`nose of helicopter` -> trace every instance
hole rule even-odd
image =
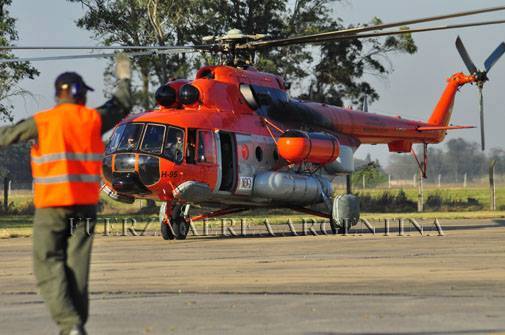
[[[136,195],[143,195],[151,193],[149,189],[144,185],[140,179],[138,174],[135,172],[128,172],[124,173],[117,173],[113,175],[112,182],[112,186],[114,190],[118,192],[123,194]]]
[[[131,195],[146,195],[153,192],[149,189],[156,185],[160,179],[160,158],[155,156],[146,155],[135,153],[116,154],[105,157],[103,164],[103,171],[105,179],[110,183],[113,189],[119,193]]]

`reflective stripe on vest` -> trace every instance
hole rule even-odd
[[[68,182],[73,182],[94,183],[98,183],[101,181],[101,177],[96,175],[79,174],[77,175],[65,175],[46,177],[37,177],[33,179],[34,183],[45,184],[52,184]]]
[[[54,162],[62,160],[72,161],[89,162],[101,162],[103,158],[103,154],[83,153],[54,153],[52,154],[48,154],[32,158],[33,163],[42,164]]]

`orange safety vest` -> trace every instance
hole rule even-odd
[[[96,110],[75,104],[60,104],[52,109],[37,113],[34,117],[38,132],[38,141],[32,148],[31,154],[32,160],[32,171],[34,186],[34,203],[36,208],[56,207],[78,205],[93,205],[98,203],[100,184],[102,172],[102,161],[104,150],[101,132],[102,121],[100,115]]]

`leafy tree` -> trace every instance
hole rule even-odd
[[[332,7],[340,0],[186,0],[66,0],[82,4],[87,13],[76,23],[81,27],[91,31],[106,45],[114,44],[129,45],[170,45],[201,44],[205,35],[220,35],[233,28],[241,29],[245,34],[268,33],[275,39],[297,34],[306,34],[348,27],[333,14]],[[296,91],[304,98],[340,105],[345,100],[355,104],[365,94],[369,96],[371,101],[378,99],[378,94],[370,84],[362,79],[365,73],[386,76],[392,68],[385,65],[385,56],[394,52],[414,53],[416,48],[410,35],[380,39],[355,40],[327,43],[322,46],[293,46],[266,50],[257,53],[255,59],[256,66],[262,70],[278,73],[291,82],[298,81]],[[203,63],[212,63],[216,61],[207,55],[190,56],[183,54],[136,57],[135,64],[141,83],[137,91],[142,105],[146,108],[152,104],[152,87],[164,82],[170,77],[187,77],[190,72]],[[370,24],[379,24],[379,19],[374,19]]]
[[[100,39],[104,45],[118,44],[127,46],[138,45],[167,45],[184,44],[192,39],[188,35],[194,24],[186,14],[192,12],[195,1],[184,1],[134,0],[67,0],[71,2],[80,3],[86,11],[85,15],[77,21],[77,25],[93,32],[96,38]],[[135,88],[134,92],[137,102],[145,108],[150,108],[152,104],[152,86],[157,87],[161,83],[167,82],[169,77],[185,77],[189,74],[190,63],[186,55],[182,54],[173,55],[159,55],[135,57],[133,64],[141,83]],[[110,67],[106,71],[106,75],[110,75]]]
[[[387,37],[383,43],[380,39],[350,40],[324,44],[321,48],[321,59],[315,67],[315,71],[310,82],[308,93],[302,96],[311,100],[320,101],[335,105],[342,105],[346,99],[353,105],[358,105],[364,96],[368,96],[370,102],[377,100],[379,96],[375,89],[367,82],[362,80],[365,73],[383,77],[390,73],[393,67],[384,65],[384,57],[391,53],[398,52],[415,53],[417,49],[411,35],[402,35],[398,37]],[[342,29],[347,28],[337,21],[333,21],[327,29]],[[382,23],[380,19],[374,18],[370,24],[374,25]],[[328,16],[328,21],[332,20]]]
[[[505,173],[505,150],[501,149],[493,148],[491,151],[490,156],[490,160],[496,160],[495,171],[498,174],[504,175]]]
[[[4,63],[0,64],[0,121],[13,121],[13,106],[9,99],[18,95],[26,95],[30,93],[18,87],[18,82],[24,78],[28,78],[32,79],[40,73],[27,62],[17,62],[13,63]],[[19,38],[15,27],[16,19],[12,18],[7,8],[12,2],[12,0],[0,0],[0,46],[9,46]],[[1,52],[0,58],[5,59],[15,58],[13,54],[8,52]]]
[[[487,170],[487,159],[484,153],[482,153],[478,143],[471,143],[461,138],[449,140],[446,144],[447,150],[446,166],[450,168],[453,173],[454,181],[463,181],[463,175],[466,173],[469,179],[483,175]]]
[[[357,169],[355,173],[353,173],[352,178],[352,182],[355,188],[363,188],[363,177],[365,180],[365,185],[367,188],[371,187],[375,187],[386,182],[388,178],[378,162],[372,162]]]

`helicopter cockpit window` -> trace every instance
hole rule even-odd
[[[144,126],[144,124],[136,123],[130,123],[126,124],[124,130],[122,131],[121,138],[117,147],[117,151],[135,151],[138,147]]]
[[[116,128],[113,133],[107,145],[106,150],[106,154],[110,154],[114,152],[117,148],[119,144],[122,134],[126,126],[127,125],[123,124]]]
[[[197,155],[198,153],[197,160],[199,163],[203,163],[214,164],[216,161],[216,149],[214,135],[211,131],[202,131],[204,130],[198,132],[198,142],[197,146],[198,148]]]
[[[142,152],[154,154],[161,154],[163,145],[163,141],[165,132],[165,126],[159,125],[151,125],[153,124],[147,126],[142,144],[140,149]]]
[[[168,127],[166,134],[165,146],[163,151],[163,155],[168,159],[178,164],[182,163],[183,159],[184,141],[184,131],[180,129],[172,127]]]

